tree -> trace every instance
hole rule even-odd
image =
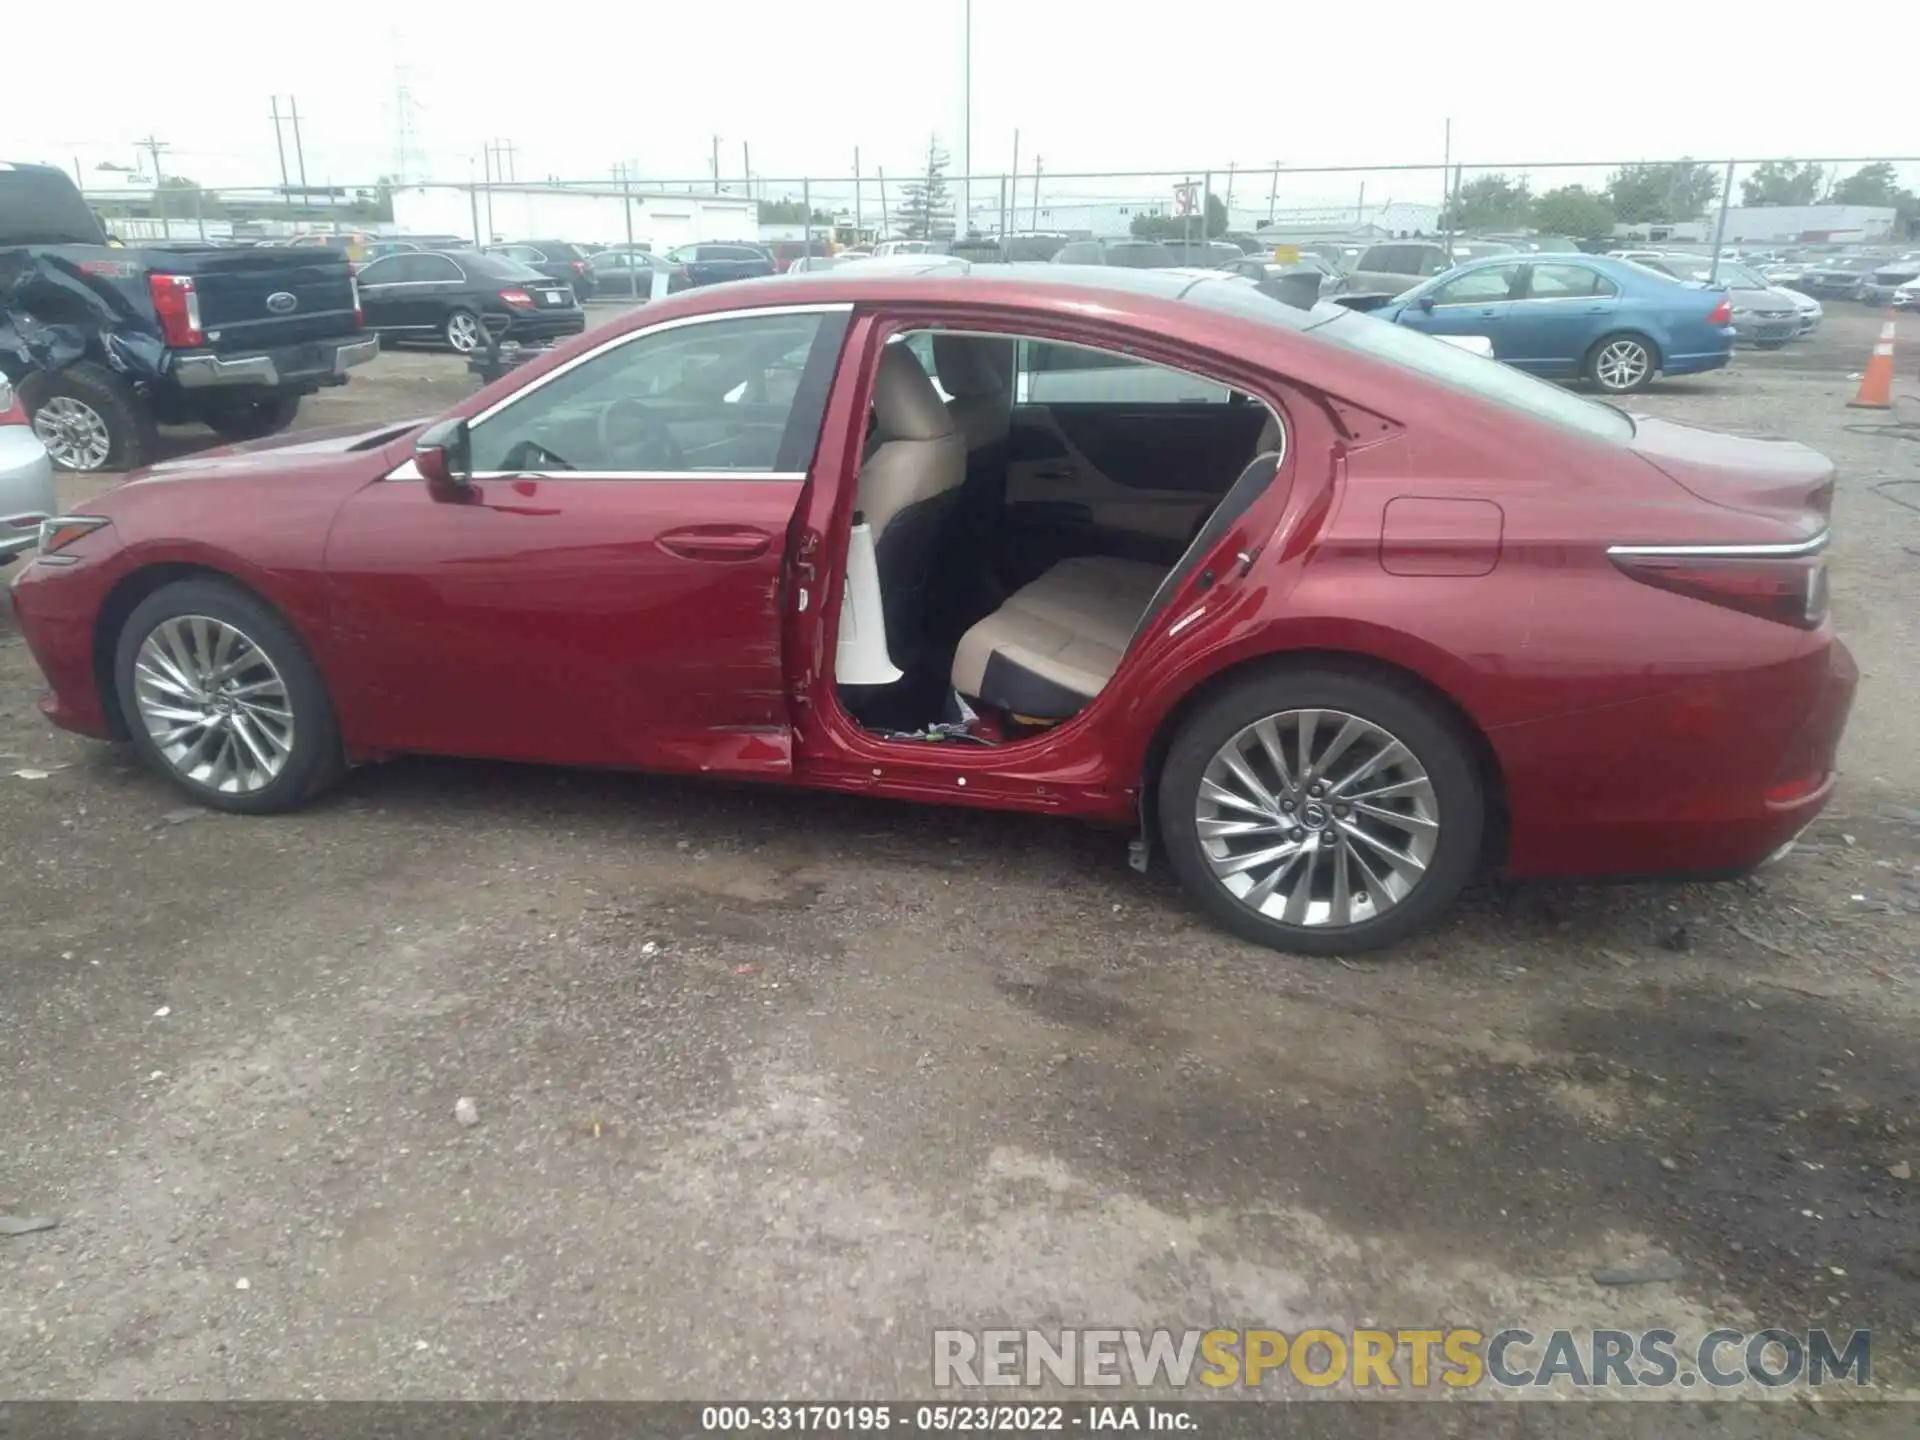
[[[772,225],[797,225],[805,223],[807,216],[804,201],[783,199],[776,201],[762,200],[758,202],[758,219],[760,223]],[[816,207],[813,212],[812,218],[814,225],[832,225],[834,217]]]
[[[1204,224],[1195,225],[1193,217],[1164,214],[1142,214],[1134,216],[1128,226],[1133,237],[1166,241],[1188,239],[1217,238],[1225,234],[1228,227],[1228,216],[1225,204],[1219,196],[1210,192],[1206,195]]]
[[[1523,225],[1528,218],[1531,202],[1528,182],[1524,177],[1516,181],[1501,173],[1493,173],[1476,177],[1459,185],[1441,218],[1442,227],[1449,230],[1482,230],[1511,228]]]
[[[1719,196],[1720,180],[1713,166],[1683,158],[1676,162],[1637,163],[1623,166],[1610,176],[1606,193],[1618,220],[1631,224],[1665,221],[1680,222],[1698,219]]]
[[[164,203],[167,214],[177,216],[181,214],[203,218],[225,217],[225,213],[217,193],[206,190],[189,177],[177,176],[163,176],[158,188],[165,194],[156,198],[156,203]]]
[[[1823,174],[1821,167],[1789,160],[1768,160],[1741,182],[1742,203],[1747,206],[1802,206],[1814,204],[1820,193]]]
[[[1557,188],[1541,195],[1533,201],[1531,218],[1533,227],[1542,232],[1578,239],[1598,238],[1611,235],[1615,224],[1615,214],[1606,197],[1577,184]]]
[[[930,138],[926,156],[924,173],[905,185],[903,199],[896,212],[897,225],[906,238],[922,240],[951,240],[955,232],[953,205],[946,186],[945,172],[950,160],[935,136]]]
[[[1911,235],[1920,232],[1920,198],[1912,191],[1898,185],[1894,166],[1886,161],[1865,166],[1835,184],[1829,198],[1835,204],[1893,207],[1896,212],[1895,235]]]

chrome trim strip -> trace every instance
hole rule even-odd
[[[1828,547],[1831,537],[1830,530],[1825,530],[1803,542],[1712,545],[1699,544],[1663,545],[1610,545],[1606,552],[1609,556],[1640,557],[1725,558],[1730,559],[1755,558],[1795,558],[1817,554]]]
[[[645,337],[684,327],[728,320],[786,315],[847,313],[855,309],[852,302],[764,306],[708,312],[666,320],[613,337],[546,373],[468,420],[469,427],[476,427],[579,366],[604,354]]]
[[[474,482],[522,479],[544,480],[551,482],[567,480],[617,481],[723,481],[728,482],[761,481],[800,483],[808,479],[808,472],[789,472],[717,469],[704,471],[510,471],[476,472],[470,477]],[[422,479],[413,460],[409,458],[382,477],[382,481],[418,481]]]

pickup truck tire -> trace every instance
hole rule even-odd
[[[294,630],[272,606],[235,583],[212,576],[175,581],[155,591],[134,608],[115,639],[113,674],[117,700],[135,749],[150,768],[205,806],[238,813],[261,814],[293,810],[338,780],[348,766],[322,675]]]
[[[284,394],[242,405],[206,412],[200,417],[208,427],[221,437],[230,441],[246,441],[264,438],[285,431],[297,417],[302,397],[296,394]]]
[[[16,388],[37,434],[58,469],[78,472],[134,470],[151,462],[157,437],[153,416],[128,381],[100,364],[81,360],[61,370],[35,372],[23,377]]]

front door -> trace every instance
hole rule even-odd
[[[358,697],[341,723],[353,747],[720,773],[785,773],[791,756],[782,669],[783,562],[789,525],[804,487],[847,319],[847,307],[803,306],[669,322],[622,338],[546,375],[472,420],[472,497],[436,502],[407,467],[365,489],[341,510],[327,549],[341,693]]]
[[[1504,329],[1512,308],[1510,297],[1522,267],[1517,264],[1501,264],[1467,271],[1441,283],[1426,293],[1432,308],[1417,304],[1404,307],[1399,323],[1435,336],[1482,336],[1492,343],[1496,357],[1505,360],[1509,343]]]

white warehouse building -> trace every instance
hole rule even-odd
[[[744,196],[582,188],[522,183],[472,186],[442,184],[401,186],[391,191],[395,230],[401,234],[477,236],[483,244],[540,238],[612,245],[631,241],[650,245],[656,252],[699,241],[756,241],[759,235],[757,202]]]

